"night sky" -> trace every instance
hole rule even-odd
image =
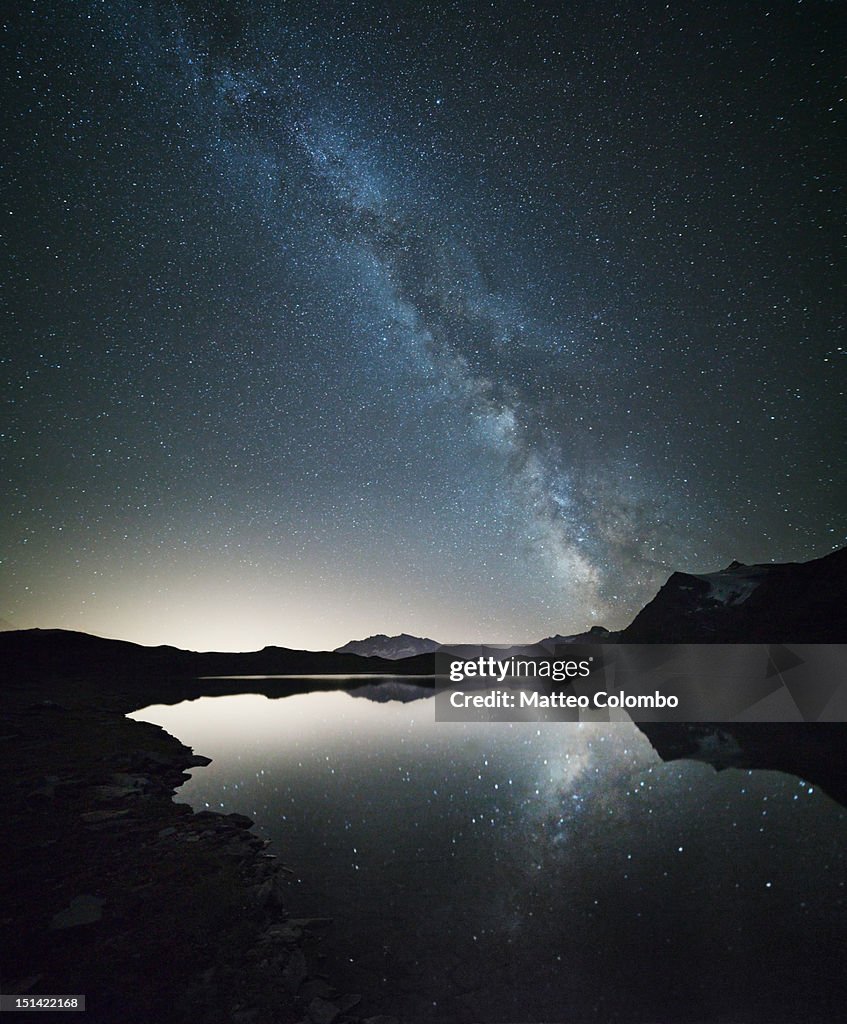
[[[14,6],[4,25],[3,303],[0,617],[13,627],[58,626],[150,643],[200,648],[333,647],[355,636],[405,631],[444,640],[525,641],[600,625],[622,627],[674,569],[712,571],[731,561],[805,560],[844,544],[842,299],[845,21],[839,3],[580,3],[38,3]]]

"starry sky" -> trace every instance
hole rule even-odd
[[[844,544],[842,321],[845,19],[837,3],[526,3],[153,3],[83,2],[18,5],[3,21],[5,159],[2,210],[5,309],[2,354],[0,617],[13,627],[50,626],[193,648],[333,647],[360,635],[406,631],[446,641],[523,642],[598,625],[622,627],[674,569],[709,572],[731,561],[805,560]]]

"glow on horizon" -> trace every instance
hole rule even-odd
[[[318,651],[330,651],[350,641],[378,634],[396,635],[405,633],[434,639],[441,643],[479,643],[494,644],[533,643],[545,637],[569,630],[554,616],[535,628],[518,613],[512,628],[503,620],[486,624],[478,618],[472,599],[461,610],[431,601],[401,602],[393,595],[370,595],[370,600],[354,604],[337,595],[332,604],[324,597],[302,592],[269,595],[231,587],[172,590],[157,594],[155,599],[134,594],[122,598],[116,584],[114,593],[82,604],[49,599],[10,620],[12,628],[68,629],[150,646],[167,645],[194,651],[254,651],[269,646]],[[588,622],[569,631],[576,632],[593,624]]]
[[[499,592],[494,609],[490,591],[448,580],[435,589],[401,577],[390,582],[356,579],[348,572],[297,577],[290,570],[271,573],[203,570],[173,564],[169,571],[151,567],[150,576],[128,582],[122,573],[100,574],[86,588],[80,575],[71,574],[17,595],[14,607],[0,609],[0,615],[14,628],[61,628],[153,646],[168,645],[195,651],[254,651],[269,646],[324,651],[376,634],[426,636],[442,643],[532,643],[550,635],[578,632],[596,624],[618,629],[631,620],[633,612],[622,607],[618,619],[582,617],[528,599],[516,583],[514,595]]]

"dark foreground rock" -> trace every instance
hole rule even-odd
[[[358,1021],[359,994],[338,992],[319,972],[321,936],[330,921],[290,919],[285,910],[287,869],[268,851],[246,816],[195,812],[171,799],[175,789],[187,778],[186,769],[210,763],[156,726],[123,717],[135,702],[132,695],[58,681],[18,688],[8,682],[1,697],[0,760],[4,790],[2,821],[7,861],[0,894],[0,983],[4,994],[85,994],[87,1022],[272,1024],[300,1021],[329,1024]]]

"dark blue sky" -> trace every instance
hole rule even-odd
[[[335,646],[354,636],[403,630],[447,640],[524,641],[594,625],[623,626],[674,569],[711,571],[730,561],[806,560],[845,543],[843,452],[843,314],[844,18],[837,3],[245,4],[80,2],[20,8],[6,19],[4,254],[8,290],[1,481],[3,511],[1,617],[16,626],[58,626],[186,647]]]

